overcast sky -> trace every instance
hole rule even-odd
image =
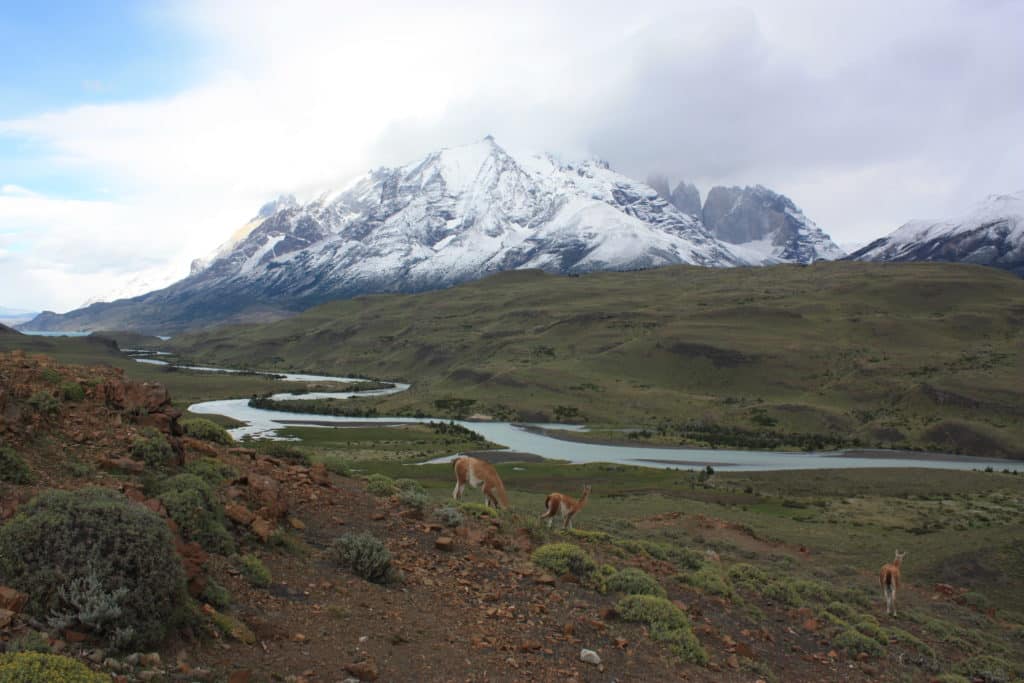
[[[462,3],[228,2],[203,1],[162,3],[8,3],[0,17],[0,306],[64,311],[109,293],[184,277],[191,259],[206,255],[281,191],[307,196],[378,166],[406,163],[436,148],[472,142],[489,133],[510,150],[550,152],[567,159],[597,156],[641,180],[654,172],[695,182],[704,195],[713,184],[763,184],[787,195],[841,245],[867,243],[912,218],[941,217],[964,211],[988,194],[1024,190],[1024,3],[1013,0],[800,2],[466,2]]]

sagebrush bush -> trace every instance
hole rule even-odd
[[[346,533],[337,539],[331,547],[331,555],[336,563],[351,570],[354,574],[369,581],[377,583],[385,583],[393,579],[393,571],[391,565],[391,555],[382,541],[369,533]]]
[[[238,476],[238,472],[231,466],[215,458],[210,457],[206,457],[189,463],[185,468],[188,473],[198,476],[213,486],[217,486],[225,481],[233,479]]]
[[[53,396],[50,392],[44,391],[37,391],[30,396],[28,400],[29,405],[33,407],[38,412],[42,414],[54,414],[58,412],[60,408],[60,404],[57,398]]]
[[[31,484],[34,480],[34,476],[21,456],[11,448],[7,447],[0,447],[0,481],[15,484]]]
[[[82,663],[64,656],[31,652],[0,655],[0,683],[110,683],[110,676],[92,671]]]
[[[851,656],[856,656],[862,652],[872,656],[880,656],[883,652],[882,646],[878,641],[854,628],[843,630],[832,642],[834,647],[844,650]]]
[[[444,525],[448,527],[457,527],[461,525],[463,521],[463,516],[459,510],[451,506],[439,507],[434,512],[434,516]]]
[[[558,575],[570,573],[580,577],[588,576],[597,569],[597,565],[587,552],[578,546],[568,543],[553,543],[541,546],[533,552],[531,559],[534,563]]]
[[[173,449],[164,436],[158,431],[148,427],[134,441],[132,447],[132,457],[145,462],[147,466],[159,469],[171,464],[174,458]]]
[[[670,649],[684,661],[700,664],[707,664],[708,655],[693,632],[690,622],[686,614],[666,598],[647,595],[630,595],[621,599],[615,607],[621,619],[627,621],[644,623],[648,625],[651,638],[655,640],[668,643]]]
[[[1001,658],[989,655],[976,655],[956,664],[955,672],[973,679],[980,679],[988,683],[1007,683],[1015,681],[1024,675],[1024,667],[1016,665]]]
[[[233,438],[224,427],[204,418],[190,418],[192,419],[182,420],[180,424],[186,434],[194,438],[213,442],[225,445],[230,445],[235,442]]]
[[[399,499],[402,504],[406,505],[418,510],[423,510],[429,502],[427,495],[421,490],[410,489],[399,492]]]
[[[422,493],[426,493],[423,486],[419,481],[409,478],[399,478],[394,480],[395,487],[401,491],[414,491]]]
[[[609,592],[618,592],[630,595],[652,595],[662,597],[668,596],[666,590],[651,576],[642,570],[630,567],[621,570],[606,579],[605,586]]]
[[[20,513],[0,528],[0,582],[29,594],[28,613],[44,621],[58,614],[61,620],[74,619],[78,630],[90,631],[112,648],[144,647],[160,642],[170,628],[177,624],[187,601],[185,575],[170,532],[162,517],[108,489],[89,488],[71,492],[53,491],[42,494],[21,509]],[[104,611],[107,618],[98,618],[96,610]],[[108,617],[118,611],[116,623]]]
[[[733,597],[733,591],[726,580],[716,568],[711,566],[706,566],[693,572],[681,572],[675,576],[678,580],[707,594]]]
[[[75,402],[84,400],[85,396],[85,391],[81,384],[77,382],[66,382],[61,385],[61,393],[64,401],[68,401]]]
[[[178,525],[180,533],[185,539],[198,542],[206,551],[229,555],[234,549],[234,539],[225,527],[223,509],[216,497],[213,488],[208,481],[195,474],[182,473],[160,481],[156,485],[158,493],[157,497],[163,504],[172,520]]]
[[[270,585],[272,581],[272,576],[270,571],[260,559],[254,555],[250,554],[246,554],[239,557],[240,568],[243,575],[250,584],[256,587],[266,587]]]
[[[499,515],[498,511],[484,504],[468,502],[459,502],[457,504],[459,509],[466,514],[478,517],[498,517]]]
[[[57,369],[50,367],[46,367],[40,373],[43,380],[50,384],[58,384],[62,381],[62,377],[60,373]]]
[[[366,476],[367,487],[367,491],[372,494],[380,497],[389,496],[395,494],[398,490],[393,479],[383,474],[374,473]]]
[[[7,652],[11,653],[22,652],[28,652],[51,653],[52,651],[49,638],[42,633],[33,630],[8,642],[7,645]]]
[[[230,606],[231,602],[231,594],[226,588],[212,578],[208,578],[207,582],[199,596],[201,600],[218,609],[224,609]]]

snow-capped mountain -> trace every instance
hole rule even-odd
[[[962,216],[946,220],[915,220],[908,222],[886,237],[878,239],[850,255],[851,259],[867,261],[952,261],[994,266],[1024,277],[1024,190],[1011,194],[991,195]]]
[[[664,201],[652,187],[614,172],[603,161],[564,164],[549,156],[512,156],[489,137],[477,143],[435,152],[408,166],[377,169],[302,206],[289,196],[267,205],[210,258],[193,264],[192,275],[168,287],[132,300],[96,305],[63,315],[44,313],[26,327],[34,329],[130,329],[162,333],[214,322],[268,319],[331,299],[373,292],[410,292],[445,287],[502,270],[532,268],[561,273],[643,268],[682,263],[710,266],[754,265],[763,262],[757,254],[741,255],[711,235],[699,221]]]
[[[701,215],[704,224],[713,236],[729,244],[731,249],[751,261],[809,263],[820,260],[831,260],[843,257],[845,253],[824,231],[802,213],[789,198],[758,185],[751,187],[714,187],[706,196]]]

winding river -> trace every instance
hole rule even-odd
[[[788,452],[654,447],[581,443],[551,437],[539,432],[538,427],[578,431],[586,429],[576,425],[520,425],[504,422],[455,422],[512,451],[576,463],[602,462],[663,468],[703,468],[706,464],[722,470],[748,471],[899,467],[969,470],[989,467],[1024,471],[1024,462],[950,455],[927,455],[892,451]],[[290,426],[338,426],[373,423],[385,424],[424,423],[444,418],[380,417],[376,418],[338,416],[277,411],[250,407],[246,398],[202,402],[188,406],[192,413],[224,415],[246,424],[230,431],[234,437],[272,438],[277,430]],[[360,392],[279,393],[272,396],[275,400],[366,397],[398,393],[409,389],[409,384],[394,383],[394,387]],[[266,372],[261,374],[278,377],[284,381],[353,383],[364,379],[304,374]],[[177,365],[183,369],[212,372],[242,373],[246,371],[200,366]],[[138,362],[168,366],[168,361],[136,356]],[[446,462],[457,454],[453,454],[429,462]]]

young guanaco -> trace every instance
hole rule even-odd
[[[883,595],[886,602],[886,613],[896,617],[896,590],[899,584],[900,578],[900,569],[901,563],[906,554],[896,550],[894,562],[885,564],[881,567],[879,576],[880,584],[883,589]]]
[[[485,505],[497,508],[508,508],[508,500],[503,483],[495,468],[489,463],[483,460],[466,456],[459,456],[453,461],[456,480],[453,496],[454,500],[459,500],[467,483],[474,487],[482,489],[485,497]]]
[[[560,514],[563,519],[563,528],[572,528],[572,519],[585,505],[591,491],[590,484],[584,486],[582,496],[577,500],[568,495],[556,492],[548,495],[545,501],[545,512],[540,515],[540,519],[547,519],[549,528],[556,514]]]

